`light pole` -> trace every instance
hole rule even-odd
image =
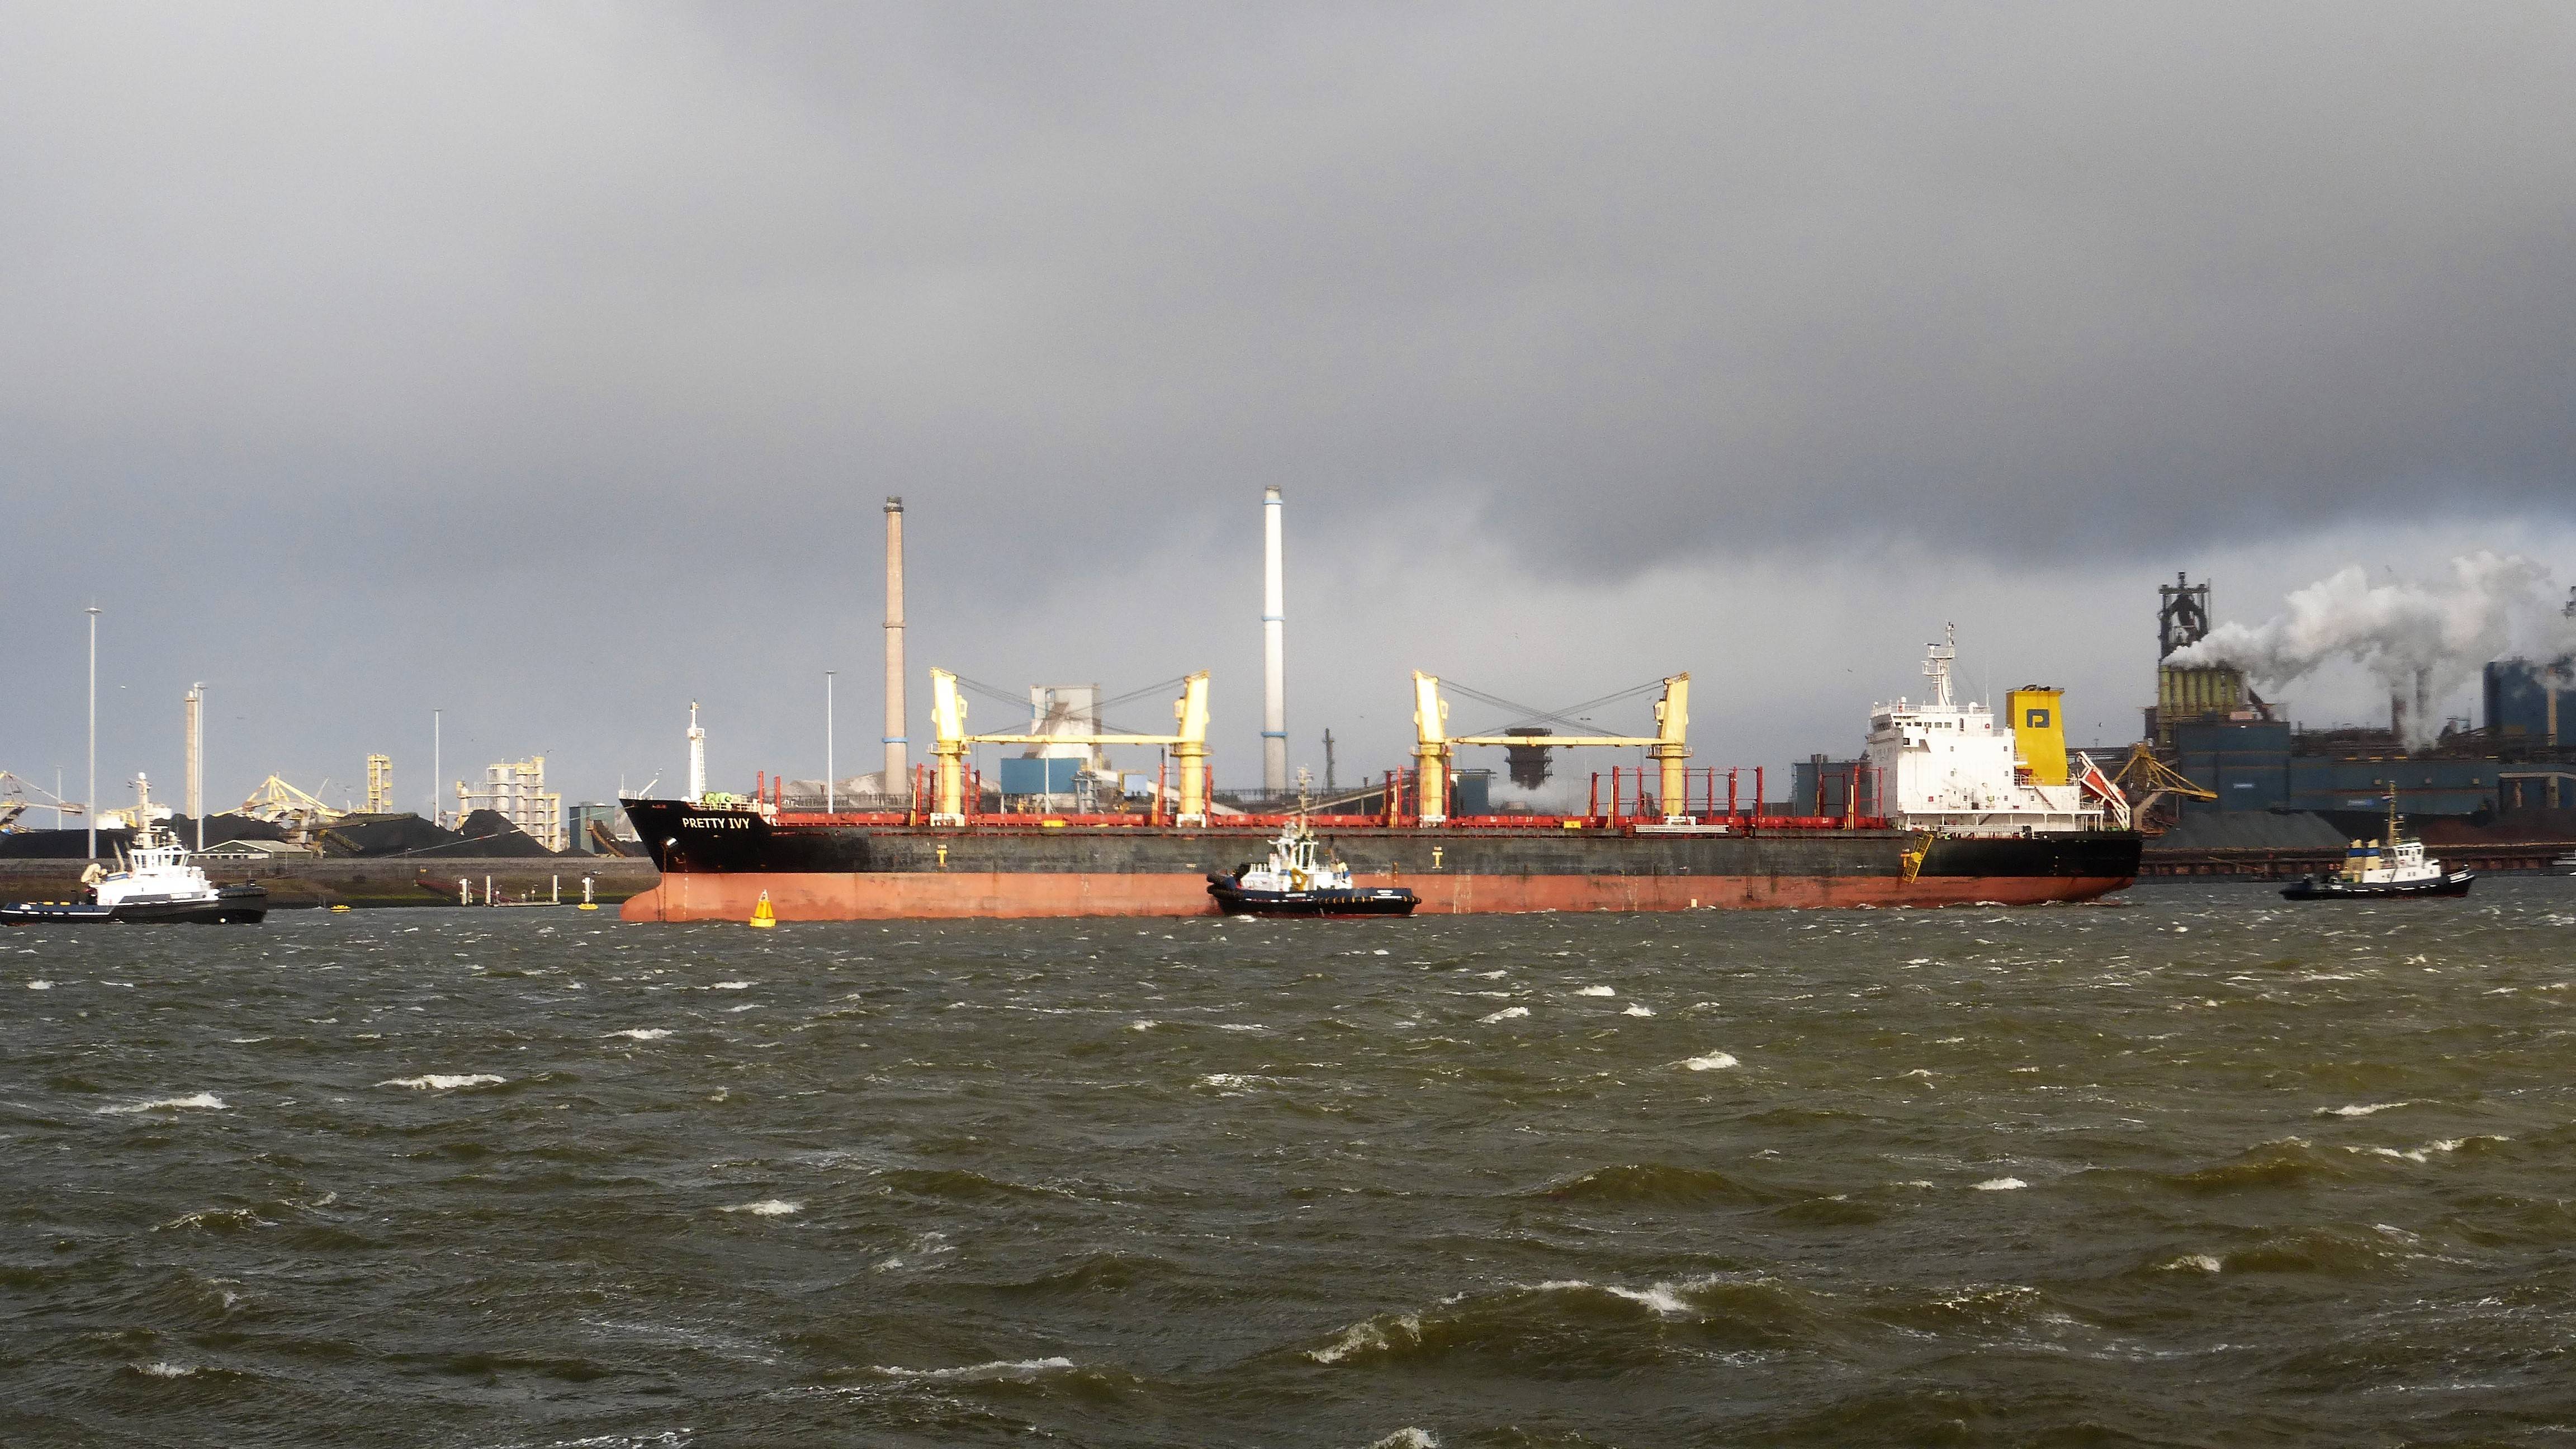
[[[96,807],[96,661],[97,623],[100,609],[93,604],[85,610],[89,617],[88,748],[88,780],[85,810],[87,858],[94,861],[96,857],[97,812]]]
[[[827,813],[836,813],[836,780],[834,767],[833,730],[833,682],[835,671],[827,670],[825,674],[826,680],[826,767]]]
[[[204,683],[198,682],[191,686],[190,735],[188,743],[189,777],[185,783],[191,807],[191,814],[195,817],[196,851],[202,853],[204,849],[203,771],[202,767]]]
[[[443,787],[443,711],[433,709],[433,769],[431,803],[431,823],[434,827],[443,825],[443,812],[440,793]]]

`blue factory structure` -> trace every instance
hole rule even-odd
[[[2160,665],[2159,709],[2149,711],[2149,731],[2169,765],[2216,798],[2181,802],[2183,816],[2255,812],[2345,815],[2384,811],[2393,792],[2401,812],[2415,818],[2447,817],[2503,825],[2522,813],[2576,808],[2576,660],[2535,661],[2517,658],[2492,661],[2484,669],[2483,718],[2472,727],[2446,727],[2434,742],[2410,747],[2403,738],[2404,697],[2393,700],[2389,729],[2301,730],[2235,679],[2204,678],[2235,670]],[[2161,642],[2167,655],[2207,632],[2207,586],[2167,585]],[[2206,700],[2205,708],[2178,711],[2176,702]],[[2566,610],[2576,620],[2576,596]]]

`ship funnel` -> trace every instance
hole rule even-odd
[[[1281,491],[1276,484],[1266,487],[1264,505],[1264,709],[1262,737],[1263,782],[1265,791],[1276,797],[1288,788],[1287,742],[1284,694],[1284,574]]]

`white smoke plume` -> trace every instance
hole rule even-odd
[[[2177,665],[2234,665],[2259,684],[2277,687],[2293,682],[2332,660],[2360,663],[2395,694],[2438,700],[2476,676],[2486,662],[2507,654],[2519,629],[2552,658],[2576,643],[2576,624],[2548,607],[2549,571],[2528,558],[2482,551],[2452,559],[2447,579],[2374,583],[2360,566],[2351,566],[2287,595],[2285,613],[2256,626],[2227,622],[2168,660]],[[2410,709],[2405,725],[2412,743],[2427,741],[2436,723],[2426,710]]]

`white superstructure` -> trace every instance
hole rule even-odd
[[[150,804],[147,778],[137,775],[136,837],[116,872],[102,872],[94,862],[83,877],[98,905],[112,908],[124,906],[213,904],[219,893],[171,830],[160,823],[170,812]]]
[[[2018,752],[2012,728],[1998,724],[1988,705],[1955,701],[1950,670],[1956,654],[1954,627],[1941,643],[1929,646],[1924,672],[1931,680],[1932,698],[1918,704],[1901,699],[1873,706],[1866,751],[1884,813],[1902,828],[1935,830],[1952,835],[2015,836],[2126,827],[2125,807],[2107,804],[2117,793],[2085,757],[2078,756],[2082,770],[2063,785],[2040,784]]]
[[[1301,819],[1292,820],[1272,842],[1268,862],[1239,873],[1236,884],[1244,891],[1289,892],[1353,889],[1353,875],[1345,863],[1325,852],[1322,844]]]

